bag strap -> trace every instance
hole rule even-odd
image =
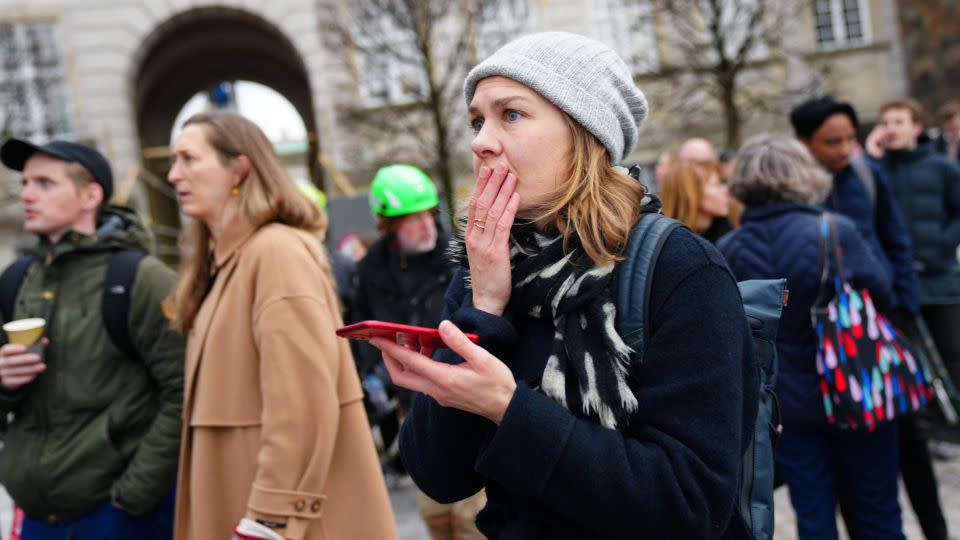
[[[112,342],[129,358],[140,359],[140,355],[132,340],[129,331],[129,316],[132,292],[139,264],[146,254],[142,251],[132,250],[119,250],[112,254],[108,262],[103,285],[101,312],[104,326]]]
[[[843,251],[838,239],[836,226],[834,225],[832,217],[829,220],[830,225],[829,230],[829,235],[830,245],[836,267],[837,274],[834,279],[839,280],[838,285],[846,282],[846,274],[844,269],[843,256]]]
[[[27,253],[18,257],[0,276],[0,308],[4,321],[12,321],[14,316],[15,301],[20,288],[30,265],[35,261],[35,257],[31,254]]]
[[[618,266],[616,301],[616,329],[627,345],[634,349],[638,354],[643,355],[645,343],[649,335],[649,299],[652,287],[654,270],[661,251],[670,233],[681,226],[680,222],[658,213],[647,213],[641,215],[631,231],[623,260]],[[639,279],[640,283],[635,282],[635,277]]]
[[[854,172],[859,178],[867,193],[871,203],[871,207],[875,210],[876,206],[877,192],[876,181],[870,167],[865,158],[861,155],[855,155],[850,158],[849,163]]]
[[[818,224],[818,245],[821,273],[819,290],[814,304],[815,308],[825,308],[835,294],[841,290],[846,280],[844,271],[842,250],[838,242],[836,230],[832,217],[827,211],[819,215]],[[830,273],[833,266],[834,274]]]
[[[828,287],[829,277],[830,262],[828,242],[830,222],[828,214],[825,212],[819,215],[817,221],[818,253],[819,259],[820,276],[818,292],[813,305],[814,308],[823,308],[832,296],[832,290]]]

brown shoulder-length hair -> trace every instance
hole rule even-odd
[[[320,236],[324,235],[327,225],[326,213],[301,195],[289,177],[272,144],[256,124],[235,112],[214,110],[192,115],[183,126],[196,125],[202,127],[206,140],[216,151],[222,164],[227,167],[240,156],[245,156],[251,165],[249,171],[238,187],[239,216],[257,229],[271,223],[281,223]],[[192,328],[196,314],[207,292],[212,275],[212,259],[209,252],[211,237],[209,229],[199,220],[193,220],[185,232],[189,247],[187,259],[182,262],[176,286],[171,294],[174,327],[184,333]]]
[[[692,228],[696,224],[700,209],[704,188],[711,175],[715,174],[722,178],[722,165],[717,161],[698,162],[682,159],[678,159],[672,164],[666,180],[661,188],[661,198],[663,206],[663,213],[682,222]]]
[[[545,203],[539,220],[559,231],[563,238],[565,252],[571,237],[576,236],[584,250],[595,265],[600,266],[620,261],[633,225],[639,217],[645,192],[640,182],[617,170],[610,162],[605,148],[591,133],[565,113],[564,118],[572,135],[572,153],[567,174],[568,181],[560,183],[558,190]]]

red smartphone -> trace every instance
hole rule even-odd
[[[336,330],[337,335],[348,339],[369,340],[375,337],[390,339],[402,345],[417,345],[422,350],[430,351],[441,348],[448,348],[442,340],[437,329],[399,324],[373,320],[368,320],[349,325]],[[478,342],[479,336],[472,334],[464,334],[474,343]]]

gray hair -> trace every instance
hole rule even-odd
[[[745,205],[751,206],[778,201],[818,204],[824,201],[832,186],[832,178],[815,159],[801,142],[790,136],[765,133],[750,137],[737,154],[730,182],[731,193]]]

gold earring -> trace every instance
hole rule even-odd
[[[239,188],[237,187],[233,187],[231,190],[231,195],[233,196],[237,196],[239,193]]]

